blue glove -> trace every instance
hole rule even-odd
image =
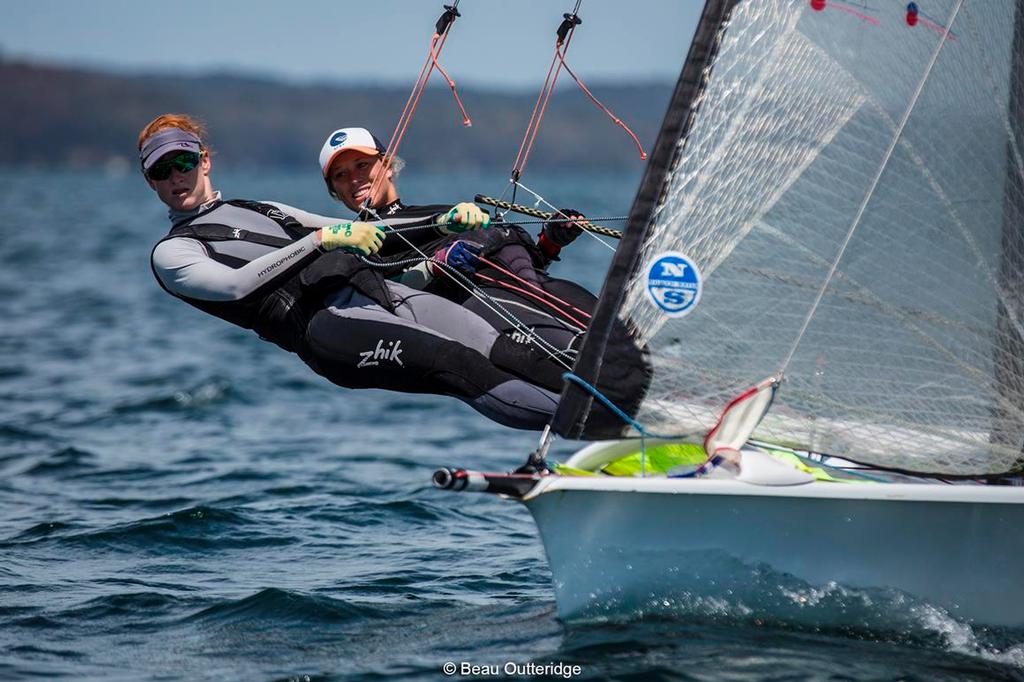
[[[433,260],[447,265],[454,268],[463,274],[472,277],[480,263],[478,256],[483,247],[471,242],[457,241],[435,252]],[[430,267],[433,274],[438,276],[445,272],[445,268],[435,263],[431,263]]]

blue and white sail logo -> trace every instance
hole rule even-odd
[[[681,252],[664,252],[656,255],[647,269],[646,288],[649,298],[657,308],[670,317],[681,317],[687,315],[699,302],[702,290],[702,279],[699,271],[691,259]]]

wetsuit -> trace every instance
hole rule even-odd
[[[474,286],[486,295],[487,301],[474,297],[452,277],[437,277],[416,283],[417,287],[454,301],[483,318],[503,336],[525,347],[555,347],[561,367],[571,369],[596,305],[596,296],[574,282],[549,276],[547,268],[557,257],[558,248],[544,248],[518,225],[492,222],[488,231],[477,230],[430,239],[436,217],[450,210],[450,205],[407,206],[396,200],[379,211],[380,218],[392,227],[403,228],[400,234],[418,242],[415,248],[395,234],[385,244],[394,258],[433,254],[435,250],[458,240],[474,242],[482,247],[481,253],[492,265],[482,262],[472,279]],[[605,393],[627,414],[635,414],[651,382],[652,372],[646,347],[638,347],[630,330],[632,323],[615,317],[609,330],[610,346],[602,372],[606,379]],[[621,435],[621,419],[599,404],[593,408],[603,421],[612,425],[605,431],[610,439]],[[513,322],[490,306],[497,303],[516,318]],[[544,343],[535,342],[534,336],[540,337]],[[368,221],[375,216],[363,215]]]
[[[495,223],[486,231],[475,230],[446,236],[433,225],[437,217],[451,209],[451,205],[406,205],[397,200],[378,210],[377,215],[361,214],[363,220],[379,220],[401,231],[387,240],[381,254],[391,259],[414,258],[421,253],[430,256],[438,249],[454,241],[467,241],[482,247],[481,256],[498,267],[482,263],[472,281],[491,301],[474,298],[455,277],[425,278],[416,284],[410,277],[409,284],[459,303],[486,319],[496,330],[521,344],[531,344],[531,335],[537,335],[547,344],[562,352],[563,362],[571,367],[575,351],[596,304],[595,296],[574,282],[549,276],[546,270],[552,259],[537,247],[532,237],[519,226],[508,223]],[[495,311],[492,301],[505,310]],[[508,320],[508,312],[516,319]]]
[[[559,368],[534,351],[526,352],[468,309],[429,293],[387,280],[382,272],[340,249],[326,253],[316,246],[315,228],[338,223],[337,219],[311,214],[277,202],[223,201],[218,198],[188,213],[171,215],[172,231],[153,248],[151,263],[158,281],[166,291],[205,311],[240,326],[256,330],[260,336],[298,354],[313,370],[340,386],[456,396],[495,422],[518,428],[542,429],[556,407],[557,395],[535,384],[557,387]],[[423,233],[422,240],[441,236]]]

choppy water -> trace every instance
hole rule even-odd
[[[518,465],[536,437],[489,423],[453,399],[339,390],[313,375],[295,357],[170,298],[157,287],[148,268],[149,247],[168,226],[159,205],[138,177],[0,172],[0,306],[0,679],[229,680],[444,679],[443,664],[493,666],[501,679],[531,673],[524,666],[506,676],[505,663],[579,665],[582,678],[715,680],[814,679],[855,680],[1024,679],[1024,633],[974,628],[933,607],[841,586],[812,586],[762,574],[772,602],[791,599],[799,616],[775,621],[761,617],[758,604],[722,600],[680,605],[679,618],[568,626],[555,619],[549,572],[526,509],[491,497],[445,494],[429,487],[431,470],[448,464],[500,470]],[[600,216],[626,213],[638,178],[544,178],[534,181],[557,201]],[[324,213],[333,210],[313,172],[306,175],[220,175],[218,186],[229,196],[280,200]],[[423,203],[502,191],[500,175],[478,181],[460,176],[447,185],[410,174],[402,179],[406,200]],[[609,252],[590,243],[576,246],[560,270],[597,288]],[[831,625],[866,606],[893,619],[865,620],[859,628]]]

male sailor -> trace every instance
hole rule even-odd
[[[495,422],[516,428],[539,429],[546,424],[556,405],[561,370],[548,356],[511,341],[474,313],[446,299],[385,279],[371,255],[381,250],[385,234],[374,225],[315,215],[281,203],[223,199],[213,187],[211,176],[212,161],[202,125],[187,115],[165,114],[151,121],[138,135],[141,169],[147,183],[169,209],[172,230],[153,247],[150,264],[159,283],[168,293],[228,322],[256,331],[260,337],[298,355],[310,368],[339,386],[455,396]],[[438,231],[462,232],[468,224],[452,216],[434,222]]]
[[[544,225],[536,242],[524,229],[509,223],[496,223],[489,229],[451,235],[437,227],[453,219],[486,228],[490,222],[488,214],[473,203],[408,205],[401,201],[395,180],[405,163],[397,156],[387,163],[385,145],[365,127],[348,127],[331,131],[320,150],[319,163],[329,194],[357,213],[361,220],[381,222],[399,231],[389,238],[382,255],[400,257],[433,256],[406,271],[401,281],[459,302],[489,321],[497,330],[527,344],[531,335],[538,335],[551,347],[566,354],[563,361],[570,366],[577,342],[585,329],[596,300],[592,294],[571,281],[550,277],[545,270],[582,231],[576,221],[583,220],[582,214],[569,208],[560,211],[568,220],[552,220]],[[514,310],[515,322],[496,312],[488,300],[469,295],[470,286]],[[455,269],[466,278],[455,276],[438,262]]]

